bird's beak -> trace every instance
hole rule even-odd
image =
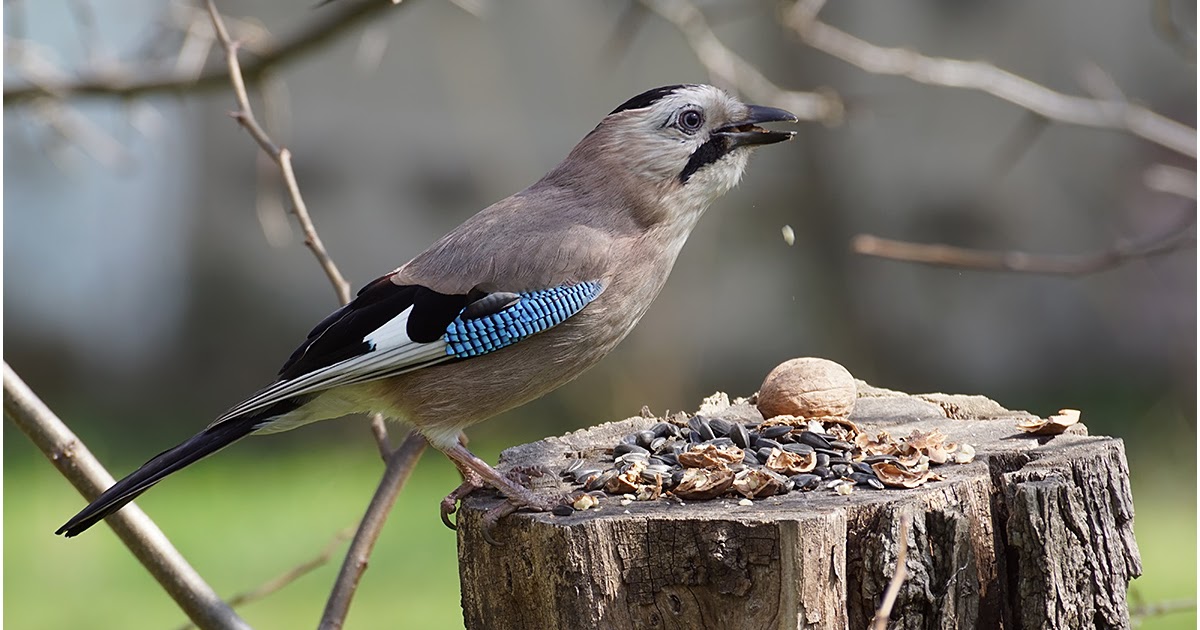
[[[771,131],[758,127],[758,123],[781,122],[797,122],[797,118],[794,114],[778,108],[750,105],[747,114],[743,119],[736,121],[717,129],[715,133],[727,139],[729,149],[741,146],[751,146],[775,143],[791,139],[795,133],[790,131]]]

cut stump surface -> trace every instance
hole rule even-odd
[[[902,394],[861,384],[852,419],[865,432],[885,430],[895,436],[938,428],[953,441],[976,447],[975,462],[936,467],[943,479],[909,490],[858,488],[846,497],[829,491],[793,492],[740,505],[736,498],[691,502],[668,497],[622,505],[619,497],[604,497],[598,508],[565,515],[520,513],[504,518],[493,531],[501,546],[487,544],[480,529],[483,513],[500,502],[495,495],[477,492],[466,501],[459,515],[459,559],[465,624],[471,630],[506,628],[661,629],[867,628],[894,572],[899,544],[907,545],[907,577],[892,612],[889,628],[1128,628],[1126,587],[1142,571],[1133,532],[1133,505],[1123,444],[1119,439],[1087,435],[1082,424],[1053,439],[1018,432],[1015,422],[1032,417],[979,396]],[[502,453],[499,470],[541,468],[530,484],[539,494],[562,495],[576,488],[560,480],[559,472],[577,458],[611,466],[610,449],[626,434],[652,426],[663,419],[636,417],[509,449]],[[762,419],[754,405],[717,396],[704,401],[703,415],[733,420]],[[912,518],[906,542],[897,540],[902,514]]]

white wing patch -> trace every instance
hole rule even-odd
[[[235,406],[213,422],[213,424],[266,407],[287,398],[339,386],[365,382],[393,376],[455,358],[447,353],[446,344],[442,339],[429,343],[416,343],[407,336],[407,323],[413,307],[410,307],[364,337],[363,341],[371,345],[373,349],[365,353],[287,380],[276,382]]]

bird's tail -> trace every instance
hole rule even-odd
[[[161,453],[127,476],[118,481],[62,526],[54,533],[68,537],[76,536],[120,509],[165,477],[213,453],[252,433],[271,420],[296,409],[303,402],[291,398],[245,416],[230,418],[207,428],[181,444]]]

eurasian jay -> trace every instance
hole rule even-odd
[[[516,507],[550,509],[545,502],[470,453],[458,440],[462,429],[536,398],[572,380],[610,352],[635,326],[662,288],[685,241],[708,205],[739,182],[753,147],[791,139],[792,133],[761,129],[758,124],[797,120],[781,109],[746,105],[709,85],[671,85],[636,95],[612,111],[551,171],[528,188],[482,210],[407,263],[364,286],[355,299],[320,322],[283,365],[275,382],[239,403],[193,437],[157,456],[115,484],[55,532],[73,537],[108,516],[169,475],[253,433],[271,433],[353,413],[376,412],[407,422],[456,463],[465,476],[493,486]]]

